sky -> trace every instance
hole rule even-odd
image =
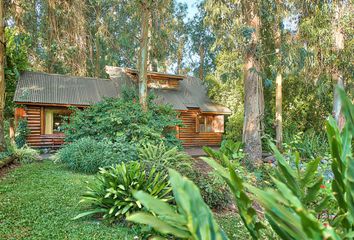
[[[186,21],[188,18],[192,18],[197,12],[197,10],[196,5],[200,2],[202,1],[200,0],[177,0],[178,3],[186,3],[188,6],[188,12]]]

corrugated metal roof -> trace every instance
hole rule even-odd
[[[208,96],[206,87],[200,79],[195,77],[185,76],[183,80],[179,81],[179,89],[153,89],[149,90],[155,94],[156,98],[155,102],[160,103],[170,104],[176,110],[188,110],[188,108],[199,108],[203,112],[210,112],[227,114],[231,114],[231,110],[228,108],[219,104],[213,103]],[[132,70],[118,67],[106,66],[106,71],[110,76],[111,79],[115,82],[117,87],[120,88],[125,85],[129,82],[132,84],[134,82],[131,78],[137,77],[129,74]],[[153,72],[148,72],[148,74],[156,74]],[[177,75],[181,78],[183,76]],[[166,74],[169,76],[171,74]]]
[[[89,105],[93,103],[98,102],[108,97],[114,97],[118,96],[118,92],[113,82],[108,79],[104,79],[81,77],[65,76],[67,75],[50,74],[34,72],[25,72],[21,74],[15,93],[14,100],[16,102],[38,103],[53,104],[78,105]]]
[[[102,100],[106,97],[118,97],[124,85],[134,85],[131,75],[127,74],[122,68],[114,67],[107,67],[106,69],[112,80],[106,79],[90,78],[32,72],[24,72],[19,79],[14,98],[14,102],[31,103],[54,104],[77,105],[89,105]],[[228,114],[232,113],[227,107],[213,103],[207,95],[207,90],[203,83],[200,79],[192,77],[186,77],[179,82],[179,89],[154,89],[152,90],[156,96],[155,102],[169,104],[176,110],[187,110],[190,108],[199,108],[203,112],[212,112]]]
[[[157,97],[157,102],[168,103],[172,105],[176,110],[186,110],[189,108],[199,108],[203,112],[209,112],[229,114],[231,113],[231,110],[228,108],[219,104],[213,103],[209,97],[208,98],[207,90],[203,83],[200,79],[193,77],[188,76],[182,81],[180,81],[180,85],[178,90],[172,90],[162,89],[154,90],[154,92]]]

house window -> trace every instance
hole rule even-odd
[[[224,115],[198,115],[197,118],[196,124],[196,128],[197,132],[222,132],[220,133],[224,132]]]
[[[70,114],[70,111],[66,110],[56,109],[45,109],[45,134],[59,134],[63,132],[63,124],[67,121]]]

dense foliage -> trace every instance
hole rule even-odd
[[[154,215],[147,213],[136,213],[128,217],[128,220],[143,224],[147,224],[164,234],[171,234],[179,238],[186,239],[196,239],[200,240],[207,239],[227,239],[225,234],[213,218],[213,214],[209,208],[204,202],[197,187],[189,180],[183,177],[177,172],[173,170],[169,170],[171,184],[173,192],[178,208],[177,212],[170,206],[166,203],[142,191],[136,192],[133,196],[146,207],[150,211],[157,213]]]
[[[148,166],[152,166],[156,167],[160,171],[166,171],[168,167],[171,167],[180,170],[184,170],[186,171],[191,170],[191,157],[187,153],[180,151],[177,147],[167,148],[164,143],[162,143],[155,145],[151,143],[142,145],[138,150],[139,154],[139,160],[143,162]]]
[[[113,142],[119,142],[138,146],[148,142],[157,144],[163,142],[168,146],[179,146],[179,141],[176,137],[173,129],[176,125],[180,125],[181,121],[177,119],[177,113],[171,107],[164,105],[158,105],[154,103],[152,98],[150,98],[149,107],[148,111],[144,112],[140,104],[137,102],[135,97],[125,97],[128,93],[123,91],[123,97],[116,99],[107,99],[82,110],[80,109],[74,109],[74,113],[70,117],[70,123],[65,126],[65,130],[66,142],[73,142],[84,137],[90,137],[99,141],[103,139],[107,139]]]
[[[271,145],[277,161],[277,168],[272,178],[273,188],[263,190],[245,182],[235,171],[231,163],[226,169],[212,158],[203,158],[224,180],[229,186],[234,196],[238,211],[245,226],[253,239],[261,239],[264,231],[268,228],[266,222],[258,216],[254,203],[256,202],[263,206],[265,216],[269,223],[272,230],[282,239],[352,239],[354,235],[353,229],[354,225],[354,198],[353,169],[354,163],[352,147],[352,138],[354,134],[354,106],[341,89],[339,90],[347,123],[341,133],[333,117],[329,118],[326,126],[332,161],[332,170],[334,174],[331,191],[326,191],[321,173],[317,173],[320,159],[313,160],[305,166],[301,166],[298,154],[294,154],[295,166],[291,165],[275,146]],[[167,217],[171,212],[165,211],[157,216],[150,216],[138,213],[131,216],[130,220],[136,222],[150,225],[162,233],[169,234],[183,238],[200,239],[201,234],[208,234],[216,228],[212,225],[205,227],[201,225],[191,229],[181,227],[179,222],[170,222]],[[192,208],[202,207],[204,212],[208,210],[206,206],[189,198],[188,192],[183,192],[180,186],[172,184],[175,197],[180,199],[179,206],[188,206]],[[155,200],[145,193],[138,193],[134,196],[148,208],[157,209],[158,200]],[[178,174],[170,171],[171,182],[187,182]],[[200,215],[192,213],[191,219],[197,221]],[[329,200],[335,198],[334,207],[330,208]],[[210,224],[213,220],[213,216],[205,216]],[[197,188],[193,183],[188,182],[191,188]],[[175,229],[184,229],[183,235]],[[324,209],[326,216],[321,214]],[[333,209],[334,213],[328,211]],[[250,197],[248,191],[253,196]],[[184,214],[189,213],[187,210]]]
[[[153,197],[165,202],[170,202],[173,198],[170,193],[172,190],[165,174],[157,171],[153,167],[149,170],[145,170],[143,165],[138,162],[131,162],[127,164],[122,163],[105,169],[101,168],[94,185],[89,187],[87,192],[82,197],[81,202],[90,204],[90,209],[87,211],[78,215],[75,219],[94,214],[100,213],[105,218],[113,220],[119,220],[138,210],[144,210],[140,202],[134,199],[133,194],[136,191],[142,190],[152,195]]]
[[[15,104],[13,101],[14,93],[16,88],[17,82],[21,72],[27,70],[29,67],[28,51],[29,47],[29,36],[20,31],[16,28],[6,28],[5,34],[6,48],[6,60],[5,71],[6,91],[6,95],[5,112],[4,114],[6,118],[12,118],[13,116]]]
[[[197,166],[195,162],[200,160],[193,159],[187,154],[178,150],[177,147],[169,149],[163,144],[155,145],[147,144],[139,148],[139,160],[145,163],[147,167],[152,166],[157,168],[157,170],[164,172],[167,174],[168,168],[172,168],[189,177],[192,181],[194,181],[200,190],[201,196],[210,208],[220,210],[228,208],[231,203],[231,195],[225,183],[217,175]]]
[[[26,139],[30,131],[28,128],[28,123],[26,119],[21,119],[23,118],[19,119],[15,133],[15,140],[16,146],[20,148],[24,146],[26,143]]]
[[[40,160],[39,151],[31,148],[26,145],[25,145],[20,148],[15,148],[14,151],[14,155],[18,160],[21,163],[26,163],[24,164],[35,162],[39,160]]]
[[[125,162],[137,160],[137,156],[136,149],[133,145],[129,145],[122,141],[113,142],[107,139],[105,139],[98,141],[90,137],[84,137],[72,143],[66,145],[58,151],[55,157],[59,162],[63,163],[70,169],[74,171],[82,172],[87,173],[96,173],[100,167],[104,167]]]

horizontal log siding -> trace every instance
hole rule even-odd
[[[184,126],[179,128],[178,138],[182,141],[182,145],[185,147],[190,147],[211,146],[218,146],[221,144],[222,138],[223,133],[203,133],[205,132],[200,133],[196,132],[196,118],[199,112],[201,111],[197,110],[189,110],[187,111],[183,111],[180,113],[180,117],[183,122]]]
[[[35,148],[56,148],[60,147],[63,143],[64,137],[63,135],[46,135],[42,134],[41,120],[42,122],[44,118],[45,117],[41,115],[45,113],[42,111],[40,106],[32,106],[30,105],[26,107],[25,112],[26,112],[25,116],[27,120],[28,124],[28,128],[30,131],[29,135],[27,137],[27,144],[32,147]]]
[[[222,133],[200,133],[196,132],[196,120],[197,114],[201,112],[198,110],[189,110],[180,112],[180,117],[183,122],[183,127],[180,127],[178,133],[178,138],[182,140],[183,146],[188,147],[213,146],[219,146],[222,140]],[[28,123],[28,127],[30,131],[27,141],[28,145],[35,148],[56,148],[60,147],[63,143],[64,137],[63,135],[46,135],[42,133],[41,121],[44,121],[44,116],[40,115],[45,113],[42,111],[40,106],[34,106],[28,105],[25,110]]]

